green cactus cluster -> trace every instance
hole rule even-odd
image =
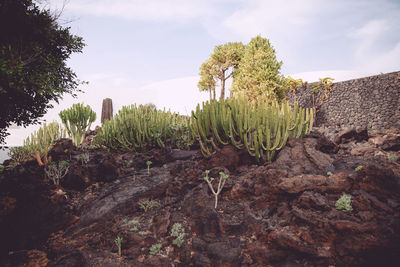
[[[33,133],[29,137],[24,140],[24,147],[29,148],[30,151],[34,152],[38,151],[42,157],[45,155],[55,143],[58,139],[65,138],[67,134],[66,130],[58,123],[55,121],[49,124],[44,123],[43,126]]]
[[[153,109],[149,109],[142,105],[132,105],[122,107],[114,118],[104,122],[103,126],[99,129],[97,134],[93,140],[93,144],[97,146],[104,147],[114,150],[120,149],[125,150],[145,151],[150,148],[155,147],[165,147],[167,142],[176,142],[180,140],[173,137],[175,133],[174,129],[184,127],[181,125],[188,125],[188,118],[183,117],[169,111]],[[173,143],[171,145],[177,145]]]
[[[47,161],[47,155],[48,151],[52,148],[56,141],[67,136],[66,130],[58,123],[55,121],[49,124],[44,123],[42,127],[37,130],[24,140],[24,144],[22,148],[23,148],[30,157],[30,158],[35,157],[34,153],[38,153],[40,158],[44,158],[43,160],[46,165]]]
[[[207,102],[203,102],[202,107],[197,106],[196,111],[192,111],[192,118],[190,127],[193,135],[198,141],[204,156],[208,157],[222,145],[232,144],[239,149],[246,149],[251,156],[255,157],[257,161],[271,161],[276,151],[282,149],[285,145],[289,137],[301,137],[310,132],[313,124],[313,113],[312,109],[305,109],[298,107],[297,102],[292,108],[287,101],[281,103],[275,102],[269,104],[261,102],[256,105],[252,104],[245,98],[237,98],[224,100]]]
[[[73,104],[71,108],[64,110],[59,113],[59,117],[60,117],[69,134],[70,135],[75,146],[79,146],[84,140],[86,133],[90,128],[91,124],[96,120],[96,113],[91,109],[89,105],[85,106],[82,102],[77,104]]]
[[[55,121],[49,124],[44,123],[42,127],[40,128],[25,139],[23,146],[18,147],[14,147],[10,149],[9,155],[12,161],[12,164],[17,165],[21,164],[30,159],[37,158],[39,165],[48,164],[47,153],[53,146],[58,139],[66,137],[66,130],[62,128],[62,126]]]

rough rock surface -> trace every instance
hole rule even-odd
[[[55,160],[70,160],[71,171],[58,188],[44,180],[43,168],[31,161],[22,166],[6,167],[0,186],[0,266],[397,266],[400,259],[400,194],[399,129],[369,136],[357,131],[347,135],[337,133],[324,135],[316,131],[306,138],[290,140],[272,163],[258,165],[242,152],[230,147],[224,147],[209,159],[203,159],[199,151],[155,150],[145,153],[126,152],[121,153],[90,149],[84,151],[75,148],[66,140],[61,140],[50,153]],[[210,169],[210,176],[218,179],[220,170],[230,175],[218,199],[218,207],[214,210],[214,198],[203,178],[205,169]],[[181,247],[175,246],[171,230],[175,223],[180,223],[185,231],[184,242]],[[351,196],[351,211],[337,210],[334,203],[345,193]],[[120,257],[115,241],[118,236],[122,238]],[[158,243],[162,247],[151,256],[150,248]],[[89,162],[82,162],[82,153],[89,153]],[[153,162],[148,171],[145,162],[149,160]]]

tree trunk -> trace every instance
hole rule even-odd
[[[225,82],[226,80],[225,75],[225,71],[223,71],[221,81],[221,91],[220,100],[223,100],[225,97]]]
[[[102,106],[101,123],[103,124],[105,120],[110,120],[113,116],[113,112],[112,99],[108,98],[107,98],[103,100]]]

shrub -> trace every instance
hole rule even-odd
[[[139,231],[138,234],[142,236],[142,237],[147,235],[148,233],[145,231]]]
[[[61,179],[68,173],[69,167],[69,162],[67,161],[61,161],[57,164],[54,162],[52,162],[45,167],[45,172],[48,177],[52,180],[54,184],[58,186]]]
[[[151,209],[155,207],[160,207],[160,205],[157,201],[153,200],[146,199],[142,200],[139,203],[140,208],[141,208],[146,212]]]
[[[335,206],[337,210],[352,211],[353,209],[351,205],[351,195],[343,194],[336,202]]]
[[[1,163],[0,165],[0,180],[4,178],[4,173],[3,175],[4,167]]]
[[[159,244],[154,244],[150,247],[149,251],[150,255],[154,255],[158,254],[160,250],[162,245],[158,243]]]
[[[389,153],[387,156],[389,161],[393,162],[397,162],[399,160],[399,156],[398,156],[395,154]]]
[[[8,153],[9,156],[11,160],[11,164],[14,165],[19,165],[27,161],[28,160],[32,159],[32,152],[28,147],[22,146],[18,146],[20,147],[11,147]]]
[[[89,163],[90,159],[90,156],[88,152],[81,154],[80,157],[82,165]]]
[[[179,223],[174,223],[174,224],[171,230],[171,236],[176,238],[173,240],[173,244],[179,247],[181,247],[184,242],[184,238],[185,234],[183,226]]]

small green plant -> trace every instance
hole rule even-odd
[[[150,167],[150,165],[153,163],[150,161],[148,161],[146,162],[147,166],[148,175],[150,175],[150,169],[149,171]]]
[[[130,227],[129,231],[134,232],[138,231],[138,229],[139,225],[140,225],[138,220],[134,219],[130,220],[124,223]]]
[[[8,155],[11,159],[12,160],[11,165],[19,165],[30,159],[32,159],[31,153],[32,155],[32,153],[30,149],[24,146],[19,146],[21,147],[11,147],[8,153]]]
[[[190,120],[177,120],[176,123],[172,123],[170,126],[170,130],[174,133],[171,137],[171,143],[176,145],[176,148],[189,150],[192,145],[193,145],[194,141],[193,137],[191,133],[189,124]]]
[[[145,231],[141,231],[137,233],[142,236],[142,237],[147,235],[148,233]]]
[[[399,158],[396,154],[389,153],[387,156],[389,161],[393,162],[397,162]]]
[[[217,191],[215,191],[212,185],[212,183],[214,179],[213,177],[209,177],[208,175],[210,172],[211,171],[207,170],[205,171],[206,175],[204,178],[213,194],[214,194],[215,198],[215,210],[217,207],[218,199],[218,195],[219,195],[227,179],[228,177],[229,179],[229,175],[227,175],[223,172],[219,172],[220,176],[217,188]]]
[[[360,165],[356,167],[355,170],[356,171],[358,172],[359,171],[363,170],[363,166],[361,165]]]
[[[0,165],[0,181],[3,177],[4,179],[4,173],[3,175],[4,167],[1,163]]]
[[[335,206],[337,210],[352,211],[353,209],[351,205],[351,195],[343,194],[336,202]]]
[[[160,250],[162,245],[159,242],[158,244],[154,244],[150,247],[149,251],[150,255],[156,255],[158,254]]]
[[[173,244],[179,247],[181,247],[184,242],[184,238],[185,234],[183,226],[179,223],[175,223],[172,228],[171,231],[171,236],[176,238],[177,239],[173,240]]]
[[[115,243],[118,249],[118,255],[121,256],[121,245],[123,238],[122,238],[119,236],[117,236],[116,240],[115,238]]]
[[[114,181],[115,184],[119,184],[120,182],[120,180],[118,179]]]
[[[80,157],[82,165],[89,163],[90,159],[89,153],[86,152],[86,153],[81,154]]]
[[[124,163],[126,167],[129,167],[133,162],[133,160],[124,160]]]
[[[144,199],[139,202],[140,209],[141,208],[146,212],[151,209],[155,207],[160,207],[160,203],[154,200]]]
[[[57,164],[54,162],[49,163],[51,164],[46,165],[45,169],[44,169],[47,176],[52,180],[54,184],[58,186],[60,182],[61,179],[68,173],[69,167],[69,162],[64,160],[62,161],[61,161]]]

